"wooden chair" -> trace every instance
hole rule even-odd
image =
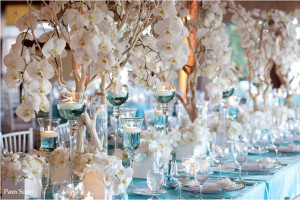
[[[1,139],[1,146],[2,148],[6,148],[8,151],[9,152],[15,152],[13,153],[20,152],[25,152],[23,153],[30,152],[33,148],[33,129],[31,128],[27,131],[23,131],[15,132],[4,134],[2,134]]]

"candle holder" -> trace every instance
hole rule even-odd
[[[121,119],[123,126],[123,145],[127,152],[129,160],[130,160],[130,167],[133,168],[133,162],[135,154],[136,149],[139,147],[140,141],[140,137],[141,127],[144,119],[142,118],[133,117],[131,118],[123,118]],[[131,183],[131,184],[128,188],[130,189],[134,189],[133,183],[133,179]]]
[[[51,185],[51,170],[52,152],[57,148],[58,142],[58,130],[57,130],[61,119],[59,118],[38,118],[37,120],[39,124],[40,128],[41,143],[41,147],[46,154],[46,158],[49,165],[49,184],[47,185]]]
[[[119,118],[121,114],[120,107],[122,105],[127,101],[129,94],[127,85],[122,85],[121,89],[117,92],[115,91],[115,87],[112,87],[110,90],[106,92],[106,97],[109,102],[114,106],[113,111],[113,116],[114,114],[116,125],[115,123],[114,141],[115,145],[114,146],[114,152],[118,147],[118,142],[117,144],[118,138],[118,136],[120,132]]]
[[[240,98],[236,96],[232,96],[228,98],[228,104],[226,110],[226,118],[232,120],[232,121],[237,119],[238,117],[238,107],[240,100]]]
[[[275,106],[280,106],[284,105],[286,96],[287,96],[287,92],[284,90],[280,88],[276,89],[278,88],[274,88],[273,91],[273,97]]]
[[[175,96],[175,89],[174,85],[168,82],[162,82],[162,87],[160,88],[155,88],[154,95],[155,99],[159,102],[161,103],[161,107],[163,114],[164,119],[163,120],[163,128],[166,134],[168,133],[167,121],[168,109],[168,103],[173,100],[173,99]]]
[[[223,124],[222,128],[223,130],[223,147],[225,147],[226,143],[226,110],[228,106],[228,98],[233,95],[234,91],[234,88],[231,88],[231,89],[224,91],[223,90],[222,97],[222,108]]]
[[[57,106],[59,112],[62,117],[68,120],[68,126],[70,138],[70,168],[71,168],[69,177],[71,181],[72,179],[73,162],[74,154],[73,156],[74,151],[73,146],[74,141],[73,141],[76,134],[78,128],[77,125],[77,121],[85,111],[86,107],[85,103],[84,94],[79,92],[72,92],[70,93],[61,93],[59,97]]]

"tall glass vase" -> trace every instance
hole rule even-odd
[[[161,107],[163,114],[164,119],[163,120],[164,124],[163,125],[165,133],[168,133],[167,121],[168,109],[168,103],[172,101],[175,96],[175,89],[174,85],[168,82],[162,82],[162,84],[161,88],[159,88],[157,87],[154,92],[154,96],[157,101],[161,103]]]
[[[222,126],[223,134],[222,132],[223,141],[222,139],[223,143],[222,146],[225,147],[226,145],[227,140],[226,139],[226,110],[228,106],[228,99],[234,92],[234,88],[231,88],[231,89],[224,91],[223,90],[222,99],[222,123],[223,121]]]
[[[106,93],[106,97],[109,102],[114,106],[113,111],[113,116],[114,114],[116,125],[115,123],[114,140],[114,152],[118,147],[118,137],[120,134],[120,123],[119,118],[121,114],[120,107],[122,105],[126,102],[129,96],[128,89],[127,85],[122,85],[122,87],[117,91],[115,87],[113,87],[108,91]]]
[[[52,160],[52,152],[57,148],[58,144],[58,130],[57,130],[61,119],[59,118],[38,118],[37,120],[39,124],[40,128],[41,143],[41,147],[46,154],[46,158],[48,163],[49,163],[49,182],[48,186],[49,185],[51,184],[51,180]]]
[[[74,92],[71,92],[67,93],[61,93],[58,100],[58,105],[57,105],[60,115],[64,118],[68,120],[68,124],[70,140],[70,165],[71,171],[70,169],[69,179],[71,180],[73,179],[72,175],[74,158],[74,137],[76,134],[78,128],[77,123],[77,121],[85,111],[86,105],[85,99],[83,93]]]

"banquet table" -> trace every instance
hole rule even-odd
[[[254,182],[258,183],[252,186],[247,186],[243,189],[238,191],[225,193],[213,194],[218,196],[229,197],[233,199],[283,199],[286,197],[294,197],[300,194],[300,155],[294,154],[283,154],[279,156],[279,161],[288,165],[274,171],[272,171],[273,175],[266,175],[250,173],[249,174],[243,173],[242,178],[250,182]],[[160,199],[177,199],[178,194],[178,190],[170,189],[163,187],[166,193],[157,195]],[[129,199],[147,199],[151,196],[146,196],[135,194],[131,191],[127,189],[127,192]],[[147,184],[146,179],[134,179],[134,184],[139,188],[147,188]],[[236,171],[221,174],[224,177],[234,178],[232,179],[238,178],[238,172]],[[182,196],[188,199],[200,199],[189,195],[189,192],[182,190]],[[268,153],[263,155],[265,157],[269,157],[275,160],[275,153]],[[248,155],[248,161],[257,160],[259,156]],[[218,174],[214,173],[215,174],[210,175],[210,178],[217,178]],[[51,196],[51,191],[47,191],[47,196],[50,200]],[[214,198],[205,196],[204,199],[214,199]],[[227,162],[232,162],[232,159]]]

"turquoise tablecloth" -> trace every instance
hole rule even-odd
[[[235,199],[283,199],[288,196],[290,197],[294,197],[300,193],[300,157],[296,155],[290,154],[292,155],[283,155],[279,158],[280,162],[288,164],[288,166],[285,166],[278,170],[276,170],[274,175],[247,175],[243,174],[243,178],[244,178],[248,181],[254,182],[258,182],[258,184],[251,186],[246,186],[246,188],[240,191],[217,194],[218,196],[231,197]],[[164,199],[176,199],[178,194],[176,190],[172,190],[164,188],[168,192],[157,197]],[[147,188],[147,184],[145,179],[134,179],[134,184],[141,188]],[[138,195],[128,191],[129,199],[148,199],[150,196],[144,196]],[[231,173],[225,173],[222,175],[232,178],[238,178],[238,172],[233,172]],[[183,198],[192,199],[197,199],[189,195],[186,191],[182,191]],[[274,158],[275,157],[274,153],[269,153],[263,156]],[[255,160],[258,158],[255,156],[249,156],[247,160]],[[218,174],[213,174],[209,177],[216,178]]]

